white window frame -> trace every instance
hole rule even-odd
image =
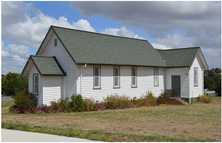
[[[101,89],[101,67],[99,66],[93,66],[93,89]],[[96,70],[95,72],[96,68],[98,68],[98,76],[95,75],[95,74]],[[98,83],[98,85],[95,84]]]
[[[34,73],[33,76],[33,94],[38,95],[38,90],[39,92],[38,88],[39,90],[39,78],[37,73]],[[36,78],[37,76],[37,80],[36,82]]]
[[[54,47],[57,47],[58,41],[57,39],[54,39]]]
[[[198,67],[194,67],[194,86],[198,86]],[[195,74],[196,74],[196,75],[195,76]]]
[[[154,68],[154,86],[159,86],[159,68]]]
[[[118,66],[114,66],[113,69],[113,88],[120,88],[120,67]],[[116,77],[115,72],[117,68],[118,74]],[[116,84],[117,82],[117,86]]]
[[[131,67],[131,88],[137,88],[137,68],[135,67]],[[133,70],[135,70],[135,75],[133,75]],[[133,83],[134,82],[136,83]]]

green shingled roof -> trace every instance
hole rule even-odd
[[[147,40],[144,40],[129,38],[114,36],[102,34],[90,32],[78,30],[53,26],[51,27],[66,49],[71,56],[77,64],[90,64],[113,65],[125,65],[144,66],[163,67],[167,67],[163,61],[161,56],[152,46]]]
[[[161,54],[163,60],[164,60],[167,67],[190,67],[193,62],[194,59],[197,53],[200,48],[198,47],[193,47],[191,48],[181,48],[177,49],[161,50],[158,49],[157,51]]]
[[[63,71],[63,70],[61,66],[59,64],[56,58],[51,56],[35,56],[31,55],[30,58],[33,62],[40,74],[44,76],[45,75],[52,75],[63,76],[67,74]]]

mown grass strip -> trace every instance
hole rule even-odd
[[[26,124],[16,123],[6,123],[2,122],[2,128],[9,129],[25,131],[42,133],[58,135],[70,137],[75,137],[93,140],[99,141],[118,142],[149,142],[153,141],[158,142],[215,142],[215,140],[211,139],[207,139],[189,138],[173,138],[165,136],[158,136],[160,135],[152,136],[139,135],[131,134],[115,133],[105,132],[101,130],[85,130],[69,128],[70,129],[65,128],[47,127],[35,126],[31,126]]]

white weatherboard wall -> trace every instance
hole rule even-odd
[[[63,94],[63,76],[43,76],[43,96],[44,94],[43,99],[43,104],[50,105],[50,101],[58,101],[56,100],[61,99],[61,95]]]
[[[131,88],[131,67],[129,66],[120,66],[120,88],[114,89],[113,86],[113,66],[101,66],[101,89],[93,89],[93,66],[88,64],[86,68],[82,68],[82,76],[83,74],[82,83],[82,93],[83,97],[91,98],[91,97],[97,100],[102,101],[104,96],[105,97],[108,95],[112,94],[125,95],[132,97],[131,98],[135,97],[135,96],[139,98],[141,95],[145,94],[148,90],[152,92],[155,96],[160,96],[161,92],[165,90],[164,85],[165,73],[165,69],[163,68],[159,68],[159,86],[154,87],[154,69],[151,67],[137,67],[137,88]],[[77,68],[78,68],[77,73],[78,77],[77,84],[77,93],[81,93],[80,86],[80,80],[81,76],[80,71],[80,67],[83,65],[78,65]]]
[[[193,63],[191,67],[189,72],[190,78],[190,98],[195,98],[199,96],[199,95],[203,95],[204,89],[204,70],[202,66],[199,58],[197,54],[197,56],[195,58]],[[194,86],[194,67],[197,67],[198,69],[198,86]]]
[[[77,76],[76,69],[76,65],[59,40],[56,36],[57,35],[53,34],[48,43],[44,49],[44,51],[39,55],[50,56],[55,56],[58,61],[65,72],[66,72],[67,76],[63,77],[64,83],[63,82],[64,91],[62,94],[62,98],[65,99],[73,94],[76,94],[76,84]],[[54,45],[54,39],[57,39],[57,45],[55,48]]]
[[[40,106],[43,102],[43,89],[42,91],[43,87],[42,89],[43,82],[42,78],[33,64],[32,65],[29,72],[28,78],[29,82],[29,86],[28,89],[29,87],[29,92],[32,93],[33,93],[33,74],[37,74],[36,73],[38,74],[38,79],[39,83],[38,88],[38,94],[39,92],[38,97],[38,101],[39,99],[38,103]]]
[[[168,90],[172,90],[172,75],[180,75],[181,89],[181,97],[184,98],[189,98],[189,77],[188,72],[189,74],[189,68],[167,68],[166,71],[166,89]]]

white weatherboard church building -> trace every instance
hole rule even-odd
[[[149,90],[156,96],[159,96],[163,91],[167,90],[171,91],[171,97],[180,97],[189,103],[204,93],[204,69],[208,68],[207,63],[199,47],[184,48],[165,50],[160,50],[154,49],[152,45],[146,40],[136,39],[102,34],[66,28],[54,26],[51,26],[36,54],[30,56],[21,74],[24,77],[28,77],[29,83],[29,92],[38,95],[39,105],[45,104],[49,105],[51,101],[67,98],[74,94],[80,94],[84,97],[93,98],[101,101],[106,96],[111,94],[126,95],[132,97],[139,97],[144,94]]]

